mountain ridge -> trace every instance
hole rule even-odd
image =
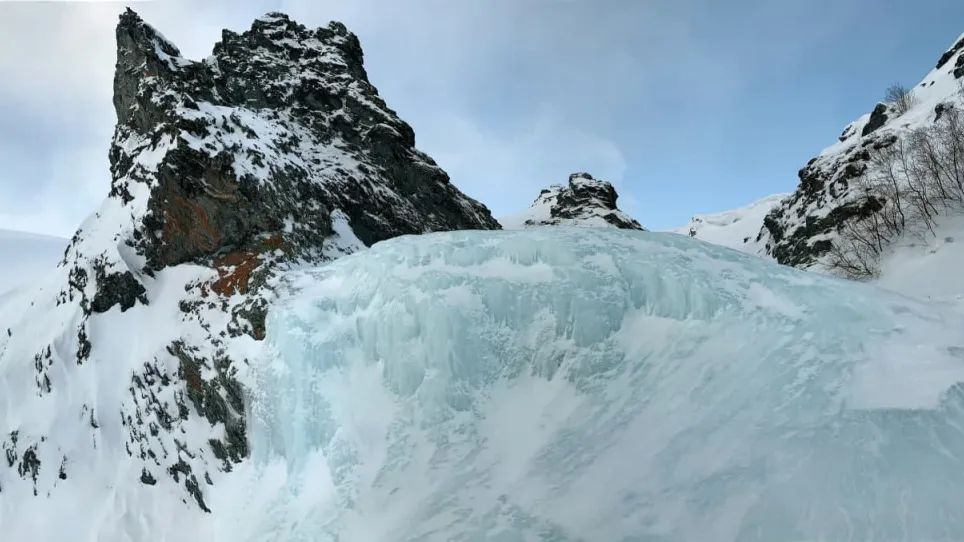
[[[53,498],[78,482],[93,491],[126,472],[110,489],[157,500],[160,494],[210,512],[204,490],[247,456],[243,386],[248,360],[257,354],[276,272],[294,264],[325,262],[395,236],[453,229],[498,229],[487,207],[461,193],[432,159],[415,147],[414,131],[391,110],[368,81],[359,40],[340,23],[310,30],[278,12],[268,13],[239,34],[225,29],[211,56],[200,62],[184,59],[176,46],[129,8],[118,19],[114,95],[117,122],[109,154],[112,181],[109,195],[72,237],[57,270],[34,287],[18,291],[0,315],[0,418],[6,420],[0,440],[8,464],[0,468],[0,494],[16,511],[30,506],[31,497]]]

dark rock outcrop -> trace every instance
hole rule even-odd
[[[861,134],[862,136],[866,136],[885,125],[888,119],[888,106],[884,103],[878,103],[872,112],[868,121],[864,127]]]
[[[111,333],[150,334],[152,350],[132,346],[121,354],[130,366],[128,393],[119,404],[106,406],[114,416],[94,422],[92,396],[77,411],[57,411],[66,420],[81,419],[95,444],[106,435],[124,435],[125,442],[112,443],[141,463],[136,475],[144,485],[178,484],[188,499],[207,512],[203,488],[248,455],[242,383],[238,376],[251,342],[263,339],[273,277],[291,262],[323,262],[398,235],[457,229],[499,229],[487,208],[462,194],[430,157],[416,149],[414,131],[391,110],[367,79],[360,41],[339,22],[311,30],[278,13],[268,13],[242,34],[225,30],[211,57],[199,63],[182,58],[177,48],[128,8],[115,28],[118,49],[113,91],[117,122],[109,154],[112,183],[109,197],[75,234],[61,263],[63,281],[54,292],[40,288],[27,308],[48,304],[71,316],[52,343],[31,344],[21,329],[34,325],[29,316],[3,321],[8,336],[0,339],[0,357],[35,352],[36,394],[24,396],[26,402],[51,400],[51,390],[68,383],[50,369],[54,357],[72,356],[86,367],[119,361],[97,339],[102,320],[121,310],[134,328]],[[75,446],[36,426],[4,431],[7,455],[23,458],[20,479],[49,492],[57,482],[32,461]],[[169,322],[168,328],[135,329],[159,321]],[[117,426],[102,434],[104,424],[116,419]],[[8,471],[0,470],[0,485],[8,482]]]
[[[606,226],[619,228],[643,230],[642,226],[634,219],[617,208],[618,194],[610,182],[594,179],[589,173],[575,173],[570,175],[567,185],[553,185],[546,189],[542,190],[531,207],[522,213],[501,219],[506,228],[558,225]]]
[[[949,62],[956,57],[956,61],[950,73],[957,79],[964,77],[964,54],[960,54],[964,49],[964,37],[962,37],[939,58],[936,68],[939,69],[943,67]]]
[[[964,49],[964,37],[962,37],[946,51],[940,56],[935,68],[940,69],[959,53]],[[958,58],[958,64],[960,64],[961,60],[964,56]],[[956,75],[955,75],[955,77],[961,77]]]

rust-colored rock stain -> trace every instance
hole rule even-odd
[[[273,235],[263,240],[259,251],[257,252],[247,250],[230,252],[214,259],[213,264],[219,278],[211,285],[211,289],[216,293],[223,296],[230,296],[236,294],[244,294],[248,292],[251,274],[263,263],[262,254],[278,250],[285,251],[285,241],[280,235]]]

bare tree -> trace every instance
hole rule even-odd
[[[885,92],[885,101],[894,105],[899,114],[903,114],[913,107],[915,103],[914,95],[911,90],[899,83],[893,83]]]
[[[938,219],[949,214],[964,213],[964,112],[948,103],[933,124],[906,133],[888,146],[872,150],[865,174],[853,181],[854,196],[849,204],[857,207],[859,218],[848,220],[838,228],[838,238],[833,241],[827,262],[831,269],[851,278],[868,278],[877,275],[881,255],[887,247],[901,237],[912,236],[922,240],[935,235]]]
[[[846,277],[860,280],[872,278],[878,275],[881,255],[885,246],[891,241],[883,236],[884,231],[880,226],[880,217],[876,213],[869,216],[844,222],[839,231],[839,238],[832,243],[829,254],[828,263],[831,270]],[[865,195],[858,201],[858,205],[863,205],[869,196]]]

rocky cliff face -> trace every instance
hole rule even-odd
[[[847,221],[869,216],[881,209],[883,202],[872,198],[855,198],[854,182],[867,172],[873,150],[889,147],[908,131],[934,122],[946,107],[960,107],[964,102],[962,82],[964,78],[964,36],[940,57],[936,67],[911,92],[912,106],[905,110],[895,104],[879,103],[872,111],[846,127],[837,142],[809,161],[798,173],[799,184],[795,192],[766,216],[755,242],[765,245],[766,254],[786,265],[809,267],[818,263],[827,254],[840,227]]]
[[[74,235],[59,268],[37,286],[5,299],[0,319],[0,443],[7,461],[0,467],[0,497],[50,496],[71,480],[83,479],[92,487],[111,486],[115,492],[130,478],[136,487],[125,491],[166,491],[207,512],[204,488],[248,455],[242,386],[247,364],[265,333],[265,315],[274,274],[294,263],[325,261],[395,236],[442,230],[500,228],[484,206],[462,194],[430,157],[415,148],[414,131],[390,109],[367,79],[359,40],[340,23],[309,30],[280,13],[269,13],[240,34],[225,30],[209,58],[199,62],[183,59],[176,47],[129,9],[116,25],[117,58],[113,97],[118,121],[110,149],[112,184],[108,198]]]
[[[618,209],[616,202],[618,195],[614,187],[608,182],[595,179],[588,173],[575,173],[570,175],[567,185],[553,185],[546,189],[542,190],[530,208],[521,213],[501,218],[500,223],[507,229],[516,229],[537,226],[560,225],[572,226],[613,227],[625,229],[644,229],[637,221]]]

